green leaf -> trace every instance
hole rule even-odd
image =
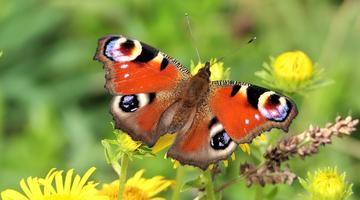
[[[299,182],[302,186],[303,188],[307,190],[308,188],[308,184],[306,180],[301,178],[302,177],[298,177]]]
[[[264,62],[262,66],[263,66],[264,69],[270,72],[272,71],[272,70],[270,66],[267,62]]]
[[[201,175],[199,176],[195,179],[191,180],[187,182],[182,186],[181,191],[182,192],[187,190],[196,188],[197,189],[202,189],[204,188],[206,184],[206,180],[204,176]]]
[[[266,196],[268,199],[274,199],[278,193],[278,187],[276,187],[272,189]]]
[[[264,70],[259,71],[255,72],[255,75],[260,78],[267,81],[271,82],[272,81],[272,77],[269,73]]]

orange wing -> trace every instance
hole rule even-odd
[[[161,119],[162,114],[177,100],[180,95],[180,90],[186,83],[190,77],[189,71],[176,61],[165,54],[150,46],[139,41],[126,38],[122,36],[108,36],[99,40],[98,47],[95,55],[95,59],[101,61],[104,65],[106,73],[106,87],[110,93],[114,95],[111,105],[111,112],[115,121],[115,127],[129,133],[133,139],[142,141],[151,147],[166,130],[158,130],[157,127]]]

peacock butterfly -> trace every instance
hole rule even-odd
[[[145,43],[122,36],[107,36],[99,39],[95,59],[103,63],[105,68],[106,88],[113,96],[110,110],[115,122],[115,128],[120,129],[128,133],[134,140],[141,141],[151,147],[156,143],[160,136],[167,134],[177,134],[174,142],[168,151],[167,155],[183,164],[193,165],[205,169],[211,164],[227,158],[236,148],[238,144],[247,143],[260,134],[273,128],[278,128],[287,131],[290,124],[297,114],[297,109],[295,103],[287,97],[264,88],[241,82],[225,80],[217,81],[210,81],[210,62],[206,63],[202,69],[194,76],[176,60]]]

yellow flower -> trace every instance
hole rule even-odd
[[[113,140],[109,139],[106,139],[102,140],[102,144],[104,148],[105,152],[105,156],[108,163],[113,165],[117,163],[121,158],[125,153],[130,159],[131,159],[135,157],[140,158],[143,156],[152,155],[151,150],[151,149],[141,142],[132,140],[132,138],[126,133],[120,130],[114,130],[113,132],[117,138]]]
[[[345,180],[346,173],[339,175],[336,168],[328,168],[322,169],[317,170],[314,174],[308,172],[307,178],[306,180],[299,178],[301,184],[310,194],[310,200],[344,200],[349,197],[352,193],[352,184],[347,183]]]
[[[139,148],[140,147],[142,143],[141,142],[132,140],[132,139],[128,134],[122,133],[123,134],[118,134],[117,139],[117,141],[125,151],[132,152]]]
[[[312,61],[310,59],[306,54],[301,51],[294,51],[292,52],[287,52],[283,53],[280,55],[274,60],[272,65],[274,70],[275,75],[277,78],[282,79],[286,81],[293,81],[298,82],[307,80],[311,78],[314,72],[314,69]]]
[[[226,68],[226,70],[224,66],[223,67],[224,63],[223,62],[219,62],[215,59],[211,59],[210,62],[211,67],[210,68],[211,75],[210,80],[213,81],[220,80],[229,79],[230,73],[230,68]],[[191,70],[191,74],[194,75],[202,68],[203,68],[205,64],[200,62],[196,65],[193,63],[192,62],[190,68]]]
[[[153,197],[170,186],[174,181],[167,180],[160,176],[156,176],[150,179],[141,178],[145,170],[140,170],[131,178],[127,180],[123,196],[123,200],[161,200],[165,198]],[[99,192],[100,195],[104,195],[108,196],[112,200],[117,200],[118,191],[119,187],[119,181],[117,180],[109,184],[104,184]]]
[[[308,56],[304,52],[300,51],[292,51],[288,52],[284,52],[274,59],[271,56],[271,65],[265,62],[263,65],[263,70],[255,72],[255,75],[261,78],[264,83],[269,87],[289,93],[296,93],[304,95],[307,91],[312,90],[329,85],[333,82],[328,79],[323,78],[324,69],[315,69],[314,65]]]
[[[91,175],[95,170],[95,167],[91,167],[85,174],[82,178],[77,174],[73,180],[73,170],[69,170],[66,174],[65,180],[62,175],[63,171],[59,171],[52,169],[44,179],[35,177],[30,177],[25,180],[21,180],[20,185],[22,190],[25,195],[14,190],[8,189],[2,192],[1,196],[3,200],[108,200],[109,198],[103,195],[99,195],[97,189],[94,187],[98,184],[93,183],[92,181],[88,182],[88,180]]]

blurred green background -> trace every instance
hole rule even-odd
[[[269,56],[276,56],[284,51],[301,50],[307,53],[318,66],[325,68],[325,77],[334,80],[334,84],[309,93],[300,104],[299,114],[290,130],[290,134],[299,133],[306,129],[309,124],[323,125],[328,121],[333,121],[338,114],[345,115],[349,114],[360,119],[360,5],[358,0],[285,0],[232,0],[190,1],[90,0],[86,1],[74,0],[0,0],[0,51],[4,52],[0,60],[0,191],[9,188],[19,188],[19,179],[31,176],[44,176],[52,168],[64,169],[75,168],[77,172],[82,173],[91,166],[96,166],[95,180],[104,182],[113,180],[116,176],[105,161],[100,141],[104,138],[112,138],[111,123],[112,119],[108,111],[110,96],[104,89],[104,72],[100,63],[93,61],[98,38],[108,34],[121,34],[141,40],[158,48],[177,59],[188,67],[191,60],[198,61],[184,19],[184,13],[189,13],[195,40],[203,60],[225,55],[225,66],[231,67],[231,78],[261,85],[261,81],[254,76],[254,72],[260,70],[263,62],[269,60]],[[329,166],[338,166],[339,171],[347,172],[347,179],[354,184],[354,194],[351,199],[360,199],[360,137],[359,131],[350,137],[335,140],[333,144],[321,149],[320,153],[306,160],[296,159],[290,162],[290,167],[299,175],[304,177],[307,171]],[[162,175],[168,178],[175,178],[175,172],[170,161],[163,159],[163,154],[153,158],[148,158],[131,163],[129,175],[134,174],[138,169],[146,168],[145,176]],[[223,195],[224,199],[254,199],[257,190],[272,190],[274,186],[246,188],[243,182],[228,188]],[[281,185],[276,199],[294,199],[304,192],[297,181],[293,186]],[[229,179],[237,173],[240,162],[244,161],[248,156],[237,150],[237,160],[231,163],[222,180]],[[256,43],[243,45],[253,36],[257,37]],[[195,171],[191,170],[186,175],[188,180]],[[188,192],[182,198],[189,198],[193,195]],[[172,191],[167,191],[162,196],[170,196]],[[240,49],[234,54],[228,53]]]

